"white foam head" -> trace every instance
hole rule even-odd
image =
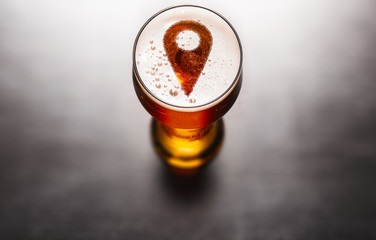
[[[135,70],[137,71],[144,86],[153,96],[167,104],[182,107],[195,107],[207,104],[215,100],[226,92],[237,78],[238,71],[241,67],[241,50],[239,40],[231,27],[223,18],[211,11],[204,8],[192,6],[179,6],[167,10],[160,13],[150,20],[142,30],[137,40],[134,55],[136,63]],[[213,40],[211,51],[205,66],[190,95],[185,95],[168,59],[164,48],[163,41],[164,35],[167,29],[172,25],[183,20],[190,20],[198,22],[206,26],[211,33]],[[184,50],[193,50],[199,43],[199,38],[197,34],[191,31],[183,31],[178,36],[177,42],[178,46]]]

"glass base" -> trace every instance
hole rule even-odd
[[[213,159],[221,148],[224,136],[224,124],[222,119],[217,120],[217,121],[199,129],[187,129],[173,128],[165,125],[153,118],[151,127],[153,146],[160,157],[175,171],[182,174],[187,173],[187,174],[196,172],[200,168],[205,165]]]

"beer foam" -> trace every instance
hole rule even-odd
[[[178,45],[178,47],[184,50],[192,51],[192,50],[196,49],[199,45],[200,38],[196,32],[184,30],[178,34],[176,42]]]
[[[233,30],[224,19],[213,12],[200,7],[188,6],[180,6],[162,12],[152,19],[145,27],[140,34],[136,45],[135,52],[136,69],[146,89],[156,98],[168,104],[180,107],[195,107],[207,104],[215,100],[226,92],[235,80],[240,67],[241,55],[240,44]],[[190,95],[186,96],[181,88],[180,84],[169,61],[163,45],[163,38],[166,31],[170,26],[184,20],[190,20],[198,22],[206,26],[211,33],[213,40],[212,47],[208,59],[202,72]],[[178,46],[184,50],[191,50],[199,45],[199,38],[196,33],[189,31],[182,31],[178,36],[177,42]]]

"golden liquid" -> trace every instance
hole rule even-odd
[[[138,98],[147,111],[153,116],[152,125],[152,137],[154,148],[158,154],[171,169],[181,175],[187,175],[194,174],[203,166],[210,162],[218,152],[220,150],[224,135],[224,126],[222,117],[233,105],[240,91],[242,80],[241,73],[234,86],[227,95],[223,97],[210,107],[205,109],[191,112],[185,112],[171,109],[165,107],[161,104],[154,97],[147,93],[137,75],[134,72],[133,77],[134,85]]]
[[[152,136],[154,148],[162,158],[172,169],[179,170],[180,172],[191,173],[207,163],[215,156],[220,149],[223,141],[224,133],[224,127],[223,120],[221,119],[202,128],[194,129],[173,128],[163,124],[153,118],[152,123]]]

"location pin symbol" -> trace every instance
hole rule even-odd
[[[182,89],[185,93],[185,95],[189,96],[202,72],[211,50],[213,40],[210,31],[202,24],[195,21],[188,20],[184,21],[181,21],[174,24],[166,31],[163,39],[165,51],[177,78],[179,80]],[[180,48],[176,42],[178,34],[183,31],[194,31],[199,37],[199,44],[194,50],[185,50]]]

